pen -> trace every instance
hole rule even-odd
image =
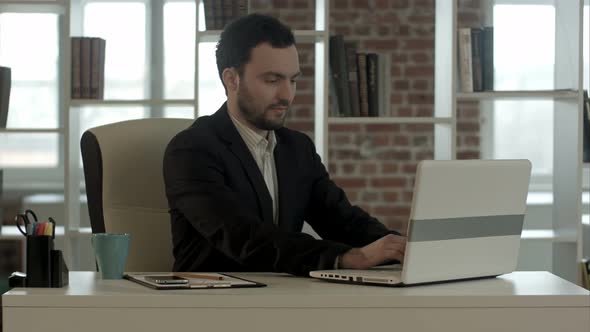
[[[188,278],[202,279],[215,280],[223,280],[223,276],[215,275],[207,275],[188,273],[175,273],[174,275],[181,277]]]

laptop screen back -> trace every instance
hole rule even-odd
[[[402,282],[407,284],[498,275],[511,272],[516,268],[527,197],[531,168],[529,160],[460,160],[446,161],[436,160],[434,161],[423,161],[418,165],[410,221],[408,225],[408,237],[402,274]]]

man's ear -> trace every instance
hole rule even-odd
[[[239,83],[239,76],[237,72],[234,68],[225,68],[222,73],[222,78],[225,85],[228,90],[234,91],[238,89]]]

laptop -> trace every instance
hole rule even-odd
[[[400,286],[490,277],[513,272],[516,267],[525,212],[532,163],[526,160],[427,160],[419,162],[417,169],[403,265],[377,267],[367,270],[355,270],[347,269],[311,271],[309,276],[330,281],[390,286]]]

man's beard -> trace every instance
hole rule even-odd
[[[279,107],[288,107],[288,101],[283,100],[276,104],[269,105],[261,113],[254,104],[253,99],[247,88],[240,87],[238,91],[238,96],[237,101],[239,110],[246,120],[247,121],[260,130],[275,130],[284,126],[286,115],[289,109],[287,108],[283,117],[279,118],[271,118],[266,116],[269,112],[273,112],[272,108]]]

